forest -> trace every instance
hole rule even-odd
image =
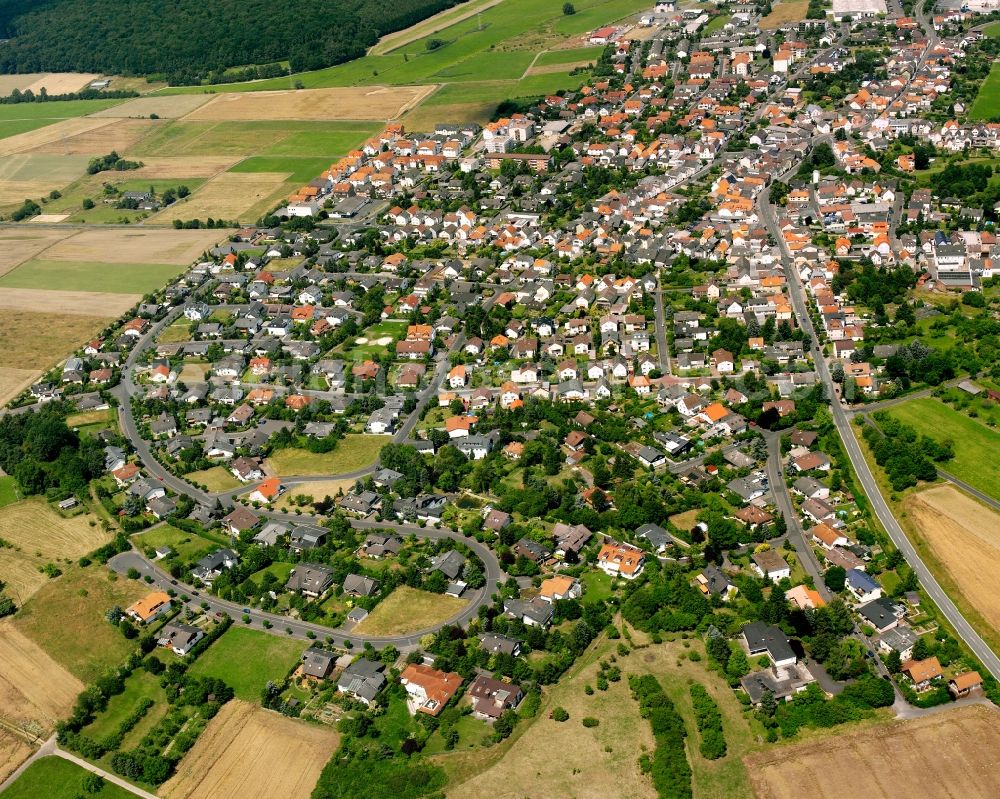
[[[205,81],[209,74],[233,67],[287,61],[294,72],[321,68],[360,57],[380,36],[409,26],[456,4],[456,0],[304,0],[293,2],[215,0],[206,4],[197,0],[180,0],[167,4],[143,0],[0,0],[0,28],[10,38],[0,53],[0,73],[60,71],[159,76],[174,84],[196,84]]]

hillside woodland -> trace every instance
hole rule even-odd
[[[0,50],[0,73],[63,71],[160,76],[177,85],[217,81],[228,68],[287,61],[293,72],[315,69],[357,58],[382,35],[405,28],[456,4],[456,0],[191,0],[173,0],[167,3],[147,0],[1,0],[0,5],[0,34],[11,37]]]

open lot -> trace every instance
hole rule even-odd
[[[328,496],[332,498],[336,497],[339,492],[348,493],[355,484],[356,479],[344,479],[340,480],[318,481],[305,482],[290,486],[287,491],[278,501],[275,505],[276,510],[292,509],[291,501],[294,497],[303,496],[310,497],[312,501],[320,501]]]
[[[920,433],[941,441],[948,440],[953,443],[955,458],[943,465],[944,469],[972,486],[1000,501],[1000,433],[933,398],[919,398],[891,407],[890,414],[913,427]]]
[[[77,696],[84,686],[82,682],[67,671],[17,628],[13,619],[4,619],[0,624],[0,718],[15,725],[27,724],[30,729],[51,730],[56,722],[69,713]]]
[[[233,700],[224,706],[179,765],[176,774],[160,790],[160,795],[168,799],[301,799],[308,799],[323,767],[338,745],[338,734],[327,728],[298,721],[238,700]]]
[[[46,583],[21,609],[14,619],[15,627],[77,678],[85,682],[91,681],[122,661],[136,646],[106,621],[104,613],[113,606],[126,607],[150,591],[144,583],[117,577],[101,566],[93,565],[83,568],[73,565],[63,567],[63,575]]]
[[[0,288],[41,289],[60,291],[94,292],[126,295],[130,297],[147,293],[161,287],[182,271],[182,267],[172,264],[138,263],[105,263],[98,261],[30,260],[0,278]]]
[[[269,680],[280,681],[297,662],[305,646],[301,641],[281,638],[274,635],[234,626],[230,629],[200,656],[192,667],[192,673],[212,676],[221,679],[233,688],[237,697],[249,701],[259,701],[261,692]]]
[[[96,519],[87,513],[65,518],[55,511],[42,498],[32,497],[0,508],[0,537],[11,545],[0,549],[0,580],[8,585],[7,590],[20,606],[50,579],[37,569],[48,563],[64,559],[74,560],[106,543],[111,537],[97,525],[90,526]]]
[[[385,599],[355,628],[355,632],[375,637],[402,635],[413,633],[437,626],[458,614],[468,604],[466,600],[428,592],[406,586],[399,586]]]
[[[181,530],[168,524],[163,524],[142,533],[136,534],[131,537],[132,542],[142,550],[155,549],[168,546],[184,560],[194,560],[218,548],[220,544],[208,538]]]
[[[43,758],[32,764],[4,794],[5,799],[36,799],[43,796],[47,799],[77,799],[81,794],[81,783],[87,772],[81,767],[55,756]],[[87,795],[95,799],[134,799],[134,794],[111,783],[105,783],[99,793]]]
[[[993,589],[996,580],[1000,580],[1000,515],[952,486],[946,485],[933,487],[908,496],[903,503],[921,538],[944,569],[957,589],[995,632],[1000,632],[1000,600]]]
[[[815,799],[860,795],[873,799],[938,799],[942,797],[965,797],[969,799],[986,799],[1000,794],[1000,771],[995,766],[994,754],[1000,744],[1000,717],[994,707],[976,706],[946,711],[916,720],[902,721],[828,739],[821,747],[813,743],[770,749],[746,760],[759,799],[791,799],[805,794]]]
[[[782,25],[798,22],[805,19],[809,4],[807,0],[783,0],[772,6],[772,12],[762,19],[760,25],[761,29],[774,29]]]
[[[189,219],[222,218],[227,220],[244,219],[252,220],[268,209],[264,206],[275,204],[286,193],[288,173],[253,172],[249,173],[226,172],[208,181],[186,199],[170,206],[152,217],[152,221],[166,222],[175,219]]]
[[[291,448],[274,450],[269,459],[271,473],[284,477],[328,474],[332,476],[353,472],[371,465],[376,461],[379,451],[388,441],[387,437],[372,435],[347,435],[338,444],[336,449],[329,453],[312,453],[306,450]]]
[[[185,478],[194,483],[207,486],[208,490],[214,492],[227,491],[231,489],[238,488],[241,484],[225,466],[216,466],[204,470],[188,473]]]
[[[187,120],[231,121],[236,120],[380,120],[398,116],[421,101],[434,88],[427,86],[371,86],[367,87],[350,87],[310,90],[292,90],[244,93],[228,93],[216,95],[211,101],[188,114]]]

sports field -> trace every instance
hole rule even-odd
[[[217,677],[233,688],[236,696],[247,701],[259,701],[261,692],[269,680],[278,682],[290,671],[306,647],[302,642],[240,627],[238,621],[235,626],[227,631],[197,659],[191,669],[192,673]]]
[[[410,634],[426,630],[437,626],[459,614],[468,604],[467,600],[428,592],[406,586],[399,586],[385,599],[354,629],[354,633],[377,637],[385,637]]]
[[[983,83],[969,112],[970,118],[974,120],[991,120],[1000,117],[1000,62],[995,62],[992,67],[990,73]],[[996,26],[992,26],[986,30],[997,30]]]
[[[901,721],[827,739],[819,746],[813,742],[768,749],[746,760],[759,799],[797,799],[805,793],[812,799],[834,799],[855,795],[876,799],[938,799],[942,797],[965,797],[969,799],[987,799],[1000,795],[1000,771],[994,767],[993,755],[1000,743],[1000,716],[995,707],[975,706],[946,711],[915,720]]]
[[[942,465],[944,469],[975,488],[1000,501],[1000,433],[933,398],[918,398],[893,407],[889,411],[892,416],[910,425],[920,433],[940,441],[947,440],[952,442],[955,455],[954,459]]]
[[[329,728],[292,719],[236,699],[227,703],[209,723],[195,745],[179,764],[175,775],[160,790],[159,795],[167,799],[251,799],[269,797],[288,799],[308,799],[324,766],[338,746],[340,736]]]

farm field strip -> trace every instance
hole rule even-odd
[[[91,289],[113,294],[123,294],[128,296],[141,295],[161,287],[182,271],[181,267],[171,264],[125,263],[103,263],[99,261],[64,261],[30,260],[0,278],[0,288],[37,289],[91,293]]]

